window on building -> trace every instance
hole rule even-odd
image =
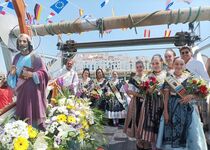
[[[130,69],[132,69],[133,65],[131,63],[130,65]]]
[[[114,69],[114,65],[112,65],[112,69]]]

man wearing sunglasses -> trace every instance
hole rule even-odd
[[[200,77],[204,79],[209,82],[210,80],[209,76],[208,75],[207,71],[204,64],[198,60],[194,59],[193,56],[192,50],[191,47],[185,46],[179,49],[181,58],[185,61],[186,67],[187,71],[188,70],[197,77]]]
[[[185,46],[179,49],[181,58],[185,61],[186,67],[186,69],[196,77],[200,77],[209,82],[210,84],[210,79],[205,66],[202,62],[193,58],[193,55],[191,47]],[[208,105],[206,101],[200,101],[199,100],[198,105],[200,109],[200,112],[202,120],[204,127],[204,131],[208,131],[208,114],[207,110]]]

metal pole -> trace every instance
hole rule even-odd
[[[157,38],[141,39],[124,40],[108,41],[93,42],[81,43],[75,43],[74,42],[73,47],[77,49],[96,48],[100,48],[111,47],[116,47],[131,46],[144,45],[148,45],[167,44],[173,44],[175,41],[175,37],[170,37],[166,38]]]

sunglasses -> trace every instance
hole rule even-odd
[[[189,54],[189,51],[184,51],[186,52],[181,52],[181,55],[188,54]]]

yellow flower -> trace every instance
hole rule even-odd
[[[86,116],[86,112],[83,110],[82,112],[81,110],[81,115],[82,117]]]
[[[57,120],[59,123],[62,122],[66,122],[67,120],[67,119],[66,115],[62,114],[61,114],[57,116]]]
[[[14,146],[14,150],[27,150],[29,146],[29,143],[27,139],[23,137],[17,137],[19,138],[15,138],[13,142]]]
[[[80,129],[79,140],[83,140],[85,137],[85,133],[82,129],[81,131]]]
[[[66,108],[70,110],[73,109],[75,109],[75,106],[71,105],[67,105]]]
[[[85,129],[89,129],[89,125],[87,121],[85,120],[83,120],[82,123],[83,128]]]
[[[76,123],[76,118],[73,116],[68,116],[67,122],[70,123]]]
[[[30,124],[28,127],[28,132],[29,136],[31,139],[36,138],[37,134],[38,134],[36,130],[34,129],[33,128]]]

